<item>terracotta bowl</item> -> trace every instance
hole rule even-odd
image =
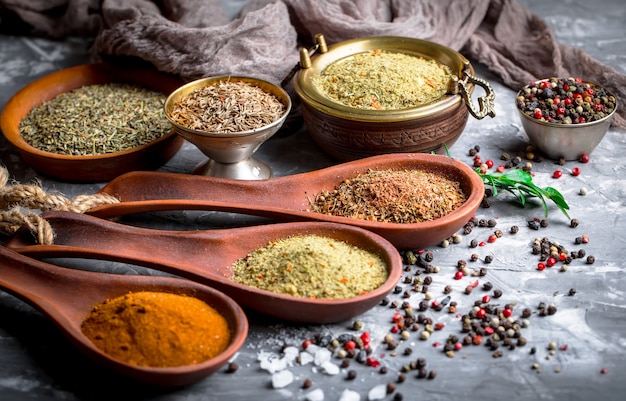
[[[610,127],[612,119],[618,106],[616,97],[596,84],[585,80],[582,84],[588,84],[597,92],[601,90],[606,91],[606,96],[613,98],[614,107],[611,112],[599,119],[591,122],[567,124],[551,122],[531,116],[531,110],[525,110],[523,104],[518,100],[528,86],[519,91],[516,98],[516,105],[522,125],[532,145],[536,147],[540,152],[549,158],[555,160],[563,159],[568,160],[578,160],[584,154],[590,154],[601,141]],[[537,80],[536,83],[546,82],[550,79]]]
[[[348,161],[381,154],[417,152],[442,154],[455,143],[464,129],[470,113],[480,119],[487,115],[494,116],[493,101],[494,97],[492,89],[486,81],[474,77],[474,69],[467,59],[452,49],[427,41],[402,37],[375,37],[349,40],[329,47],[327,51],[323,39],[318,35],[319,54],[310,59],[308,52],[301,52],[301,67],[294,81],[295,89],[302,102],[302,114],[309,133],[318,145],[331,156],[340,161]],[[329,64],[356,54],[380,49],[387,51],[407,54],[432,59],[449,67],[452,73],[447,93],[436,101],[417,107],[393,110],[382,110],[360,109],[341,104],[324,95],[313,83],[314,78],[320,75]],[[480,110],[476,110],[470,99],[476,84],[485,88],[486,95],[479,100]]]
[[[22,119],[36,106],[52,99],[58,95],[86,85],[101,84],[116,82],[135,83],[168,94],[182,84],[180,80],[168,75],[147,68],[132,68],[124,69],[103,63],[76,66],[55,72],[34,81],[23,88],[8,101],[0,116],[0,126],[6,139],[18,149],[23,160],[35,170],[45,175],[65,181],[74,182],[90,182],[107,181],[123,173],[136,170],[153,170],[165,163],[179,150],[184,140],[173,131],[150,143],[128,150],[114,153],[90,156],[79,156],[63,155],[40,150],[27,143],[20,134],[19,126]]]

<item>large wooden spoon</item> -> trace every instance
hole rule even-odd
[[[480,177],[465,163],[445,156],[414,153],[402,153],[370,157],[314,171],[264,180],[236,180],[185,174],[158,172],[132,172],[117,177],[102,188],[101,192],[116,196],[122,202],[91,209],[88,213],[100,217],[106,218],[151,211],[176,210],[210,210],[232,212],[295,221],[322,221],[346,224],[368,229],[384,237],[400,249],[419,249],[435,244],[452,235],[466,224],[481,204],[484,194],[484,185]],[[377,222],[311,212],[309,202],[321,189],[332,190],[344,180],[365,172],[369,169],[423,170],[436,173],[458,181],[468,197],[467,201],[455,211],[433,221],[408,224]]]
[[[169,387],[186,385],[202,379],[218,370],[238,351],[247,337],[248,323],[243,310],[230,298],[216,290],[189,280],[160,276],[142,276],[109,274],[59,267],[27,257],[0,245],[0,288],[5,290],[32,305],[53,321],[56,325],[82,352],[95,361],[123,375],[146,383]],[[95,346],[81,331],[81,324],[94,305],[108,299],[139,291],[155,291],[189,295],[201,299],[219,311],[227,320],[232,332],[232,342],[222,354],[202,363],[186,366],[155,368],[132,365],[110,357]]]
[[[36,258],[65,257],[100,259],[136,264],[175,274],[213,287],[229,295],[242,305],[269,315],[286,320],[313,323],[339,322],[363,313],[374,306],[394,288],[401,277],[403,265],[398,251],[385,239],[369,231],[360,228],[333,223],[315,222],[285,223],[226,229],[187,231],[171,231],[142,228],[125,225],[87,215],[68,212],[48,212],[43,215],[56,232],[55,245],[36,245],[30,233],[24,231],[7,242],[7,246],[19,252]],[[231,266],[234,262],[271,241],[299,234],[315,234],[340,240],[380,255],[388,266],[388,279],[378,288],[365,294],[345,299],[311,299],[275,293],[236,283],[230,279],[232,275]]]

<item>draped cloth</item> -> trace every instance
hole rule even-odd
[[[626,75],[589,56],[584,50],[558,43],[552,29],[539,17],[514,0],[322,0],[238,0],[243,5],[237,15],[231,18],[218,0],[0,0],[0,31],[5,33],[37,35],[58,38],[73,36],[93,37],[92,55],[94,60],[134,58],[144,60],[162,71],[178,75],[186,81],[213,75],[250,75],[279,84],[299,60],[299,48],[312,46],[316,34],[322,33],[329,44],[360,37],[391,35],[417,38],[432,41],[456,50],[472,61],[483,64],[508,87],[516,91],[533,80],[551,77],[578,77],[600,84],[617,96],[620,106],[613,120],[613,126],[626,128]]]

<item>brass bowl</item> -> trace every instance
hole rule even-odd
[[[180,87],[170,94],[165,103],[165,113],[178,134],[193,144],[204,154],[209,158],[194,168],[193,173],[203,175],[235,179],[265,179],[270,178],[272,174],[271,167],[262,161],[252,157],[261,145],[278,131],[285,121],[291,109],[291,98],[281,87],[260,79],[250,77],[230,76],[217,76],[195,80]],[[225,80],[243,82],[251,84],[276,97],[285,107],[283,114],[275,121],[259,129],[232,133],[219,133],[203,131],[186,127],[176,122],[171,115],[176,102],[187,95],[200,88],[213,85]]]
[[[340,161],[348,161],[381,154],[415,152],[444,154],[454,144],[464,129],[470,113],[478,119],[495,115],[493,104],[494,96],[493,91],[487,82],[474,76],[474,69],[468,60],[456,51],[432,42],[412,38],[388,36],[354,39],[339,43],[327,49],[322,35],[317,35],[318,45],[311,51],[301,51],[300,67],[294,81],[295,90],[302,102],[302,114],[309,133],[318,145],[331,156]],[[313,83],[314,78],[319,76],[328,65],[355,54],[375,50],[402,53],[432,59],[449,67],[452,77],[447,93],[436,101],[417,107],[393,110],[380,110],[358,109],[335,102],[318,90]],[[475,108],[470,99],[476,84],[484,88],[486,95],[478,100],[479,109]]]
[[[35,170],[45,175],[65,181],[74,182],[92,182],[107,181],[126,172],[137,170],[154,170],[170,159],[180,148],[184,142],[173,130],[155,141],[128,150],[112,153],[89,156],[62,155],[37,149],[24,140],[19,129],[21,120],[35,107],[63,93],[88,85],[103,84],[115,82],[137,84],[167,94],[176,89],[182,82],[176,78],[148,68],[134,68],[122,69],[106,63],[96,63],[76,66],[54,72],[28,84],[13,96],[6,104],[0,116],[0,127],[7,140],[18,149],[23,160]]]

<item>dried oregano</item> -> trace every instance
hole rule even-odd
[[[88,85],[58,95],[52,99],[33,108],[20,123],[20,132],[25,141],[35,148],[52,153],[75,156],[98,155],[128,150],[152,142],[169,132],[172,128],[163,111],[163,106],[166,98],[165,94],[132,84],[112,83]]]

